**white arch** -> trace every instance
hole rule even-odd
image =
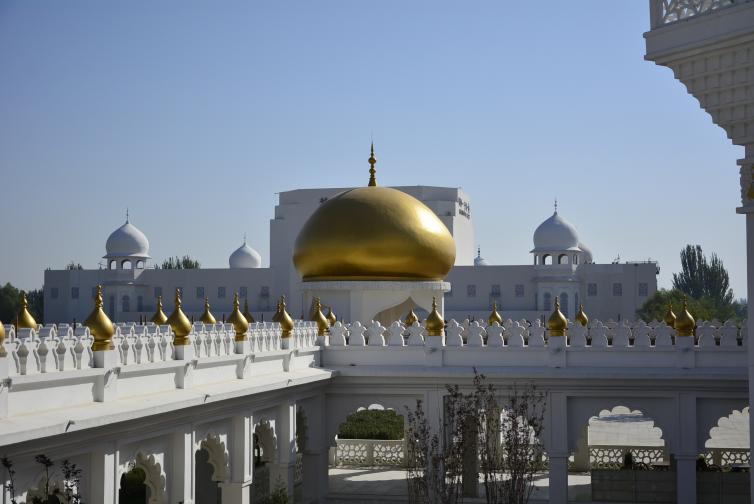
[[[118,476],[118,486],[120,483],[122,476],[133,468],[137,467],[143,470],[145,474],[145,479],[144,484],[150,489],[150,496],[148,504],[167,504],[166,476],[159,461],[151,454],[147,455],[141,450],[137,450],[135,455],[132,459],[121,465]]]
[[[209,455],[208,461],[213,468],[212,480],[218,482],[223,482],[228,480],[230,476],[230,460],[226,445],[219,435],[210,433],[199,443],[199,448],[207,451]]]

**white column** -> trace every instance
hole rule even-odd
[[[549,459],[549,504],[566,504],[568,499],[568,464],[569,450],[567,420],[567,399],[564,393],[558,392],[549,393],[549,406],[547,410],[548,419]]]
[[[677,502],[687,504],[696,504],[697,500],[696,469],[696,461],[698,454],[696,432],[697,428],[696,395],[689,393],[681,393],[679,397],[678,412],[676,423],[678,435],[678,447],[675,451],[677,482]]]
[[[171,502],[181,502],[184,504],[194,504],[193,493],[194,487],[193,482],[195,473],[194,464],[195,457],[193,449],[193,430],[188,426],[180,425],[176,427],[171,440],[170,475],[168,483],[170,487],[170,496]]]
[[[286,402],[278,407],[278,420],[276,425],[278,445],[278,459],[275,465],[271,481],[271,491],[274,491],[280,480],[285,485],[289,498],[293,497],[295,473],[296,440],[295,437],[295,404],[292,402]]]
[[[232,429],[228,447],[230,456],[231,477],[229,482],[221,483],[222,500],[223,504],[250,504],[250,488],[252,484],[253,468],[253,418],[250,414],[232,417]]]
[[[117,452],[113,443],[104,443],[94,447],[91,452],[91,471],[89,495],[89,501],[105,504],[115,504],[119,487],[119,481],[117,481],[117,469],[118,463],[117,456]]]
[[[325,418],[324,395],[318,395],[302,402],[307,424],[307,437],[305,449],[303,455],[303,497],[305,502],[324,502],[328,491],[329,447]]]
[[[104,373],[96,377],[94,392],[94,400],[98,402],[105,402],[117,399],[117,381],[120,371],[118,364],[118,359],[117,350],[99,350],[93,352],[94,367],[104,369]]]

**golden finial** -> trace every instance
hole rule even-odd
[[[114,346],[112,342],[112,338],[115,333],[115,328],[111,321],[102,309],[103,305],[102,286],[97,284],[95,299],[95,307],[91,313],[84,322],[84,326],[88,327],[94,338],[92,346],[92,351],[109,350],[113,350]]]
[[[321,302],[319,298],[315,296],[314,301],[314,316],[312,320],[317,323],[318,331],[318,336],[323,336],[329,334],[330,323],[324,315],[321,310]]]
[[[37,329],[38,325],[34,318],[28,310],[28,303],[26,295],[23,291],[21,294],[21,309],[17,317],[17,328],[24,328]]]
[[[250,312],[248,306],[248,301],[245,297],[244,305],[244,309],[243,314],[249,324],[254,323],[255,323],[255,320],[253,316]]]
[[[204,311],[199,320],[205,324],[216,324],[216,319],[210,311],[210,305],[207,297],[205,295]]]
[[[330,326],[331,327],[337,322],[337,318],[335,314],[333,313],[332,308],[331,306],[328,306],[328,312],[326,316],[327,319]]]
[[[583,309],[583,304],[582,302],[579,306],[579,310],[576,316],[575,320],[583,326],[586,327],[588,326],[589,320]]]
[[[496,322],[501,325],[503,324],[503,320],[502,316],[498,313],[497,308],[497,304],[498,303],[494,302],[492,311],[489,316],[488,320],[488,324],[491,326],[494,322]]]
[[[678,336],[694,336],[696,326],[696,322],[695,320],[688,310],[688,302],[686,297],[684,297],[682,311],[675,322],[675,328]]]
[[[192,328],[191,322],[182,310],[182,306],[181,293],[179,288],[176,288],[175,293],[175,305],[174,310],[168,318],[166,322],[170,325],[175,337],[173,341],[174,346],[185,345],[191,344],[190,343],[188,336],[191,332]]]
[[[548,320],[547,325],[549,336],[565,336],[567,328],[568,322],[566,318],[560,310],[559,297],[556,296],[555,301],[555,308]]]
[[[280,319],[282,315],[282,311],[281,302],[280,299],[277,303],[277,306],[276,311],[271,320],[273,322],[280,322]],[[281,296],[282,300],[283,296]]]
[[[674,328],[676,323],[676,318],[677,318],[672,308],[672,304],[670,301],[668,304],[667,310],[664,317],[664,321],[667,326],[672,327]]]
[[[0,320],[0,357],[5,357],[7,356],[7,352],[5,348],[4,343],[6,336],[6,332],[4,326]]]
[[[375,165],[377,161],[374,155],[374,146],[372,141],[371,146],[371,151],[370,156],[368,160],[370,167],[369,171],[370,175],[368,186],[372,187],[377,186],[375,175],[376,174]]]
[[[426,320],[426,328],[428,336],[442,336],[444,331],[445,325],[444,321],[437,310],[436,297],[433,297],[432,308],[431,312]]]
[[[409,312],[405,318],[404,322],[407,327],[408,327],[412,326],[415,322],[416,323],[420,322],[416,314],[412,308]]]
[[[289,338],[294,327],[293,321],[286,309],[285,296],[281,295],[279,303],[279,309],[280,315],[278,323],[280,323],[282,332],[281,337],[284,338]]]
[[[157,300],[157,308],[155,313],[150,320],[154,323],[158,325],[164,325],[168,322],[168,318],[163,310],[162,297],[158,295]]]
[[[246,341],[249,324],[245,317],[243,315],[240,310],[240,303],[238,293],[234,293],[233,310],[227,320],[228,323],[230,323],[234,326],[235,334],[235,341]]]

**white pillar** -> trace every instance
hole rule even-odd
[[[170,489],[170,498],[171,502],[181,502],[184,504],[194,504],[193,495],[194,487],[193,482],[195,473],[194,464],[195,457],[193,449],[193,429],[186,425],[180,425],[174,430],[171,441],[170,474],[168,482]]]
[[[549,504],[566,504],[568,499],[568,465],[569,449],[567,421],[567,399],[564,393],[554,392],[549,394],[549,406],[547,410],[548,419],[549,461]]]
[[[253,470],[253,418],[250,414],[232,417],[231,434],[228,447],[230,458],[231,477],[229,482],[221,483],[222,504],[250,504],[250,488],[252,484]]]
[[[679,403],[677,408],[678,414],[676,421],[678,436],[678,446],[675,452],[677,483],[677,502],[687,504],[696,504],[697,500],[696,467],[696,460],[698,455],[696,431],[697,427],[696,396],[690,393],[681,393],[678,399]]]
[[[113,443],[104,443],[94,447],[91,452],[91,471],[89,497],[89,502],[96,502],[104,504],[115,504],[119,487],[119,481],[117,481],[117,469],[118,463],[117,456],[117,452]]]
[[[307,438],[303,456],[303,502],[324,502],[328,491],[329,451],[329,446],[325,419],[324,396],[320,394],[306,400],[302,404],[307,424]]]
[[[292,402],[286,402],[278,407],[278,417],[276,425],[278,446],[278,458],[274,468],[271,481],[271,491],[274,491],[280,480],[286,488],[289,498],[293,497],[295,473],[296,451],[295,426],[295,404]]]
[[[118,364],[118,357],[117,350],[99,350],[93,352],[94,367],[104,369],[104,373],[96,377],[94,392],[94,400],[97,402],[104,402],[116,400],[118,396],[117,391],[117,381],[120,371]]]

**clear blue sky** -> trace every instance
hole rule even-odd
[[[743,156],[668,70],[644,61],[643,32],[649,28],[647,1],[514,2],[294,1],[289,2],[97,1],[5,1],[0,4],[0,278],[27,289],[41,286],[44,267],[61,268],[71,259],[96,268],[108,234],[122,223],[128,206],[134,223],[148,235],[154,259],[189,253],[208,267],[223,267],[245,232],[267,262],[269,227],[277,192],[297,188],[365,184],[370,135],[375,135],[380,183],[461,186],[470,195],[478,242],[488,262],[529,264],[532,232],[551,213],[553,198],[558,197],[561,215],[573,222],[599,262],[653,258],[661,262],[660,286],[666,286],[679,266],[678,251],[688,242],[718,253],[730,271],[736,296],[746,296],[744,219],[733,211],[739,203],[737,159]]]

